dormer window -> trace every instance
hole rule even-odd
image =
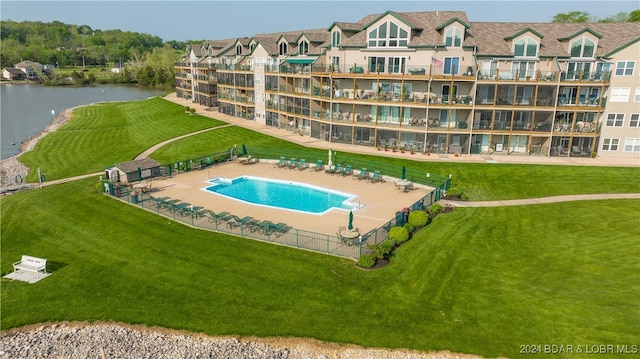
[[[298,51],[299,55],[305,55],[308,53],[309,47],[309,43],[306,41],[302,41],[299,43],[299,47]]]
[[[242,45],[238,44],[236,47],[236,55],[238,56],[242,55]]]
[[[515,42],[514,49],[514,56],[519,57],[537,57],[538,42],[533,39],[534,38],[529,37],[525,37]]]
[[[279,55],[283,55],[287,54],[288,50],[288,48],[287,43],[283,41],[279,45]]]
[[[337,47],[340,45],[341,39],[341,35],[340,31],[337,31],[337,30],[332,33],[332,44],[331,42],[332,47]]]
[[[571,43],[571,57],[586,58],[592,58],[594,55],[595,47],[595,43],[587,38],[582,38],[578,40]]]
[[[368,33],[368,47],[406,47],[408,43],[408,31],[391,21],[388,21],[383,23]]]
[[[446,31],[445,44],[448,47],[461,47],[462,39],[462,30],[458,28],[454,27],[455,28],[451,28]]]

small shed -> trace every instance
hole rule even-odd
[[[130,183],[161,176],[161,164],[150,158],[146,158],[144,159],[136,160],[120,163],[106,169],[106,177],[113,182],[119,182],[123,184]]]

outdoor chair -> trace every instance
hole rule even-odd
[[[330,174],[334,174],[341,170],[342,169],[341,165],[335,165],[335,166],[327,168],[325,171],[326,173]]]
[[[374,172],[370,178],[369,181],[372,183],[380,182],[384,182],[384,180],[382,177],[381,173],[378,171],[374,171]]]
[[[297,165],[296,158],[291,158],[288,163],[288,165],[287,165],[289,169],[292,169],[296,167]]]
[[[286,165],[286,161],[284,156],[281,156],[278,162],[274,163],[273,167],[284,167]]]
[[[340,175],[345,176],[352,174],[352,166],[348,165],[342,169],[339,173]]]
[[[287,232],[291,229],[291,227],[284,223],[280,222],[281,223],[278,223],[273,226],[274,232],[276,237],[279,237]]]
[[[211,210],[207,210],[210,216],[209,218],[209,222],[212,223],[220,224],[222,222],[230,220],[233,216],[229,213],[225,211],[226,212],[221,212],[215,213],[215,212]]]
[[[366,180],[369,176],[368,170],[366,168],[362,168],[358,174],[354,174],[352,178],[360,180],[364,179]]]
[[[317,172],[324,169],[323,161],[318,159],[315,166],[310,169],[312,169]]]
[[[298,162],[297,166],[298,170],[302,170],[306,168],[308,168],[309,165],[306,163],[306,159],[301,159],[300,162]]]

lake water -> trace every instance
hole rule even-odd
[[[97,102],[112,101],[128,101],[145,99],[151,97],[165,94],[167,91],[124,86],[57,87],[43,86],[39,85],[5,84],[0,86],[0,154],[2,159],[10,157],[20,152],[20,143],[37,134],[53,121],[52,109],[57,114],[65,109]]]

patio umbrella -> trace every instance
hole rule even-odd
[[[247,150],[245,144],[244,145],[243,143],[242,148],[241,156],[245,156],[247,154]]]
[[[332,151],[333,150],[329,149],[328,154],[328,163],[329,169],[332,165]]]
[[[401,179],[404,180],[406,179],[406,169],[404,165],[402,168],[402,170]]]
[[[353,215],[352,211],[350,211],[349,218],[348,228],[350,231],[353,230]]]

